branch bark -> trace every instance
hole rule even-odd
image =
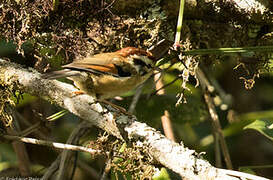
[[[71,85],[54,80],[50,80],[42,79],[39,73],[32,69],[25,69],[16,64],[0,59],[0,85],[11,86],[16,87],[21,90],[30,94],[41,97],[66,109],[83,119],[98,127],[119,138],[122,138],[131,141],[138,141],[148,152],[155,160],[177,173],[184,179],[225,179],[236,180],[241,178],[239,177],[251,177],[255,179],[266,179],[239,172],[227,171],[220,169],[214,167],[200,157],[198,153],[185,147],[182,143],[178,144],[168,139],[159,132],[143,123],[138,122],[135,116],[129,116],[118,111],[110,106],[104,107],[99,104],[94,98],[88,95],[73,95],[73,92],[78,90]]]

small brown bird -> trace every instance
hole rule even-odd
[[[73,81],[75,86],[85,93],[95,96],[99,99],[105,99],[114,97],[120,95],[133,89],[144,82],[152,75],[155,68],[155,64],[159,57],[154,55],[152,52],[144,50],[139,48],[131,47],[126,47],[115,52],[107,53],[102,53],[76,61],[72,63],[62,66],[64,70],[57,71],[44,75],[44,78],[53,79],[65,77]],[[169,47],[164,47],[167,45],[164,45],[162,50],[157,49],[155,52],[160,52],[160,54],[167,51]],[[154,52],[154,49],[150,50]]]

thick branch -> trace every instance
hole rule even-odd
[[[96,103],[93,97],[86,95],[80,95],[74,96],[73,92],[77,90],[73,86],[54,80],[46,80],[41,78],[39,73],[31,69],[24,69],[20,66],[0,59],[0,85],[17,87],[22,90],[33,95],[41,97],[66,109],[85,120],[119,138],[121,138],[121,134],[128,134],[128,137],[124,138],[133,141],[138,141],[138,144],[146,148],[151,156],[155,158],[158,162],[179,174],[185,179],[239,179],[239,177],[246,177],[249,175],[243,173],[232,175],[231,171],[227,173],[210,165],[207,161],[203,160],[196,152],[185,147],[181,144],[176,143],[168,139],[154,129],[148,126],[144,123],[137,122],[134,116],[130,117],[121,113],[110,107],[107,109]]]

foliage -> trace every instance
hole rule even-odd
[[[199,13],[185,14],[178,45],[159,65],[163,70],[163,80],[165,84],[172,83],[165,88],[165,95],[155,95],[152,79],[145,84],[142,95],[134,112],[140,121],[144,121],[153,127],[163,131],[160,119],[165,110],[169,111],[172,121],[173,129],[177,139],[182,141],[189,147],[206,152],[205,158],[214,164],[215,158],[213,147],[214,142],[212,129],[209,120],[211,118],[203,99],[204,91],[194,85],[199,84],[196,75],[196,68],[202,68],[212,88],[207,88],[212,98],[223,129],[223,133],[226,138],[232,161],[235,168],[256,164],[266,165],[272,163],[272,110],[273,106],[272,59],[272,24],[268,21],[257,23],[254,16],[251,22],[239,12],[231,14],[236,11],[228,6],[224,6],[218,11],[214,10],[219,4],[206,3],[203,7],[200,2],[199,6],[193,8],[208,9],[200,18]],[[146,48],[163,38],[174,38],[177,12],[175,8],[178,4],[156,0],[150,1],[124,2],[127,7],[119,6],[113,1],[82,0],[78,1],[38,0],[33,1],[25,0],[2,0],[0,6],[0,57],[10,57],[11,61],[15,56],[19,59],[18,63],[33,67],[41,72],[49,71],[78,58],[104,51],[112,51],[127,46],[134,46]],[[112,178],[150,178],[157,170],[158,164],[142,154],[147,149],[139,149],[135,142],[130,146],[108,136],[97,136],[99,130],[94,130],[81,139],[80,144],[86,144],[90,147],[101,150],[102,154],[91,157],[80,152],[79,158],[99,173],[105,167],[104,162],[110,159],[111,172]],[[16,105],[17,109],[23,116],[20,123],[23,131],[36,122],[41,122],[40,130],[32,132],[31,136],[44,137],[64,142],[76,124],[77,118],[70,114],[64,116],[64,112],[39,99],[23,94],[24,99],[16,104],[15,99],[21,98],[21,92],[15,92],[16,87],[5,87],[0,84],[0,107],[1,119],[4,125],[11,125],[11,113],[3,108]],[[32,165],[34,174],[45,171],[57,156],[55,152],[51,149],[28,146],[28,151],[31,156],[31,161],[40,166]],[[15,168],[14,160],[15,154],[10,146],[1,143],[0,164],[0,175],[8,169]],[[123,107],[129,107],[132,100],[133,92],[129,92],[122,97],[124,101],[113,101]],[[249,171],[273,178],[271,167],[258,171],[250,166]],[[160,175],[153,179],[174,179],[175,175],[161,168]],[[88,171],[77,168],[75,178],[89,179]],[[176,107],[177,93],[183,102],[187,102]],[[53,121],[48,124],[43,122],[47,117]],[[264,136],[257,136],[256,130]],[[191,10],[186,6],[184,11]],[[175,17],[167,16],[176,13]],[[27,125],[22,119],[29,121]],[[172,3],[176,4],[170,9]],[[229,18],[224,18],[227,13]],[[140,8],[134,8],[140,4]],[[3,125],[1,129],[7,128]]]
[[[271,120],[267,119],[258,119],[256,120],[250,124],[244,127],[246,128],[243,129],[251,129],[256,130],[272,141],[273,141],[273,133],[272,128],[273,122],[272,118]]]

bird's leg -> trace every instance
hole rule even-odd
[[[122,107],[114,104],[109,101],[105,100],[97,100],[97,101],[102,103],[107,104],[114,108],[127,115],[132,116],[132,114],[126,111],[127,110]]]
[[[126,109],[120,106],[114,104],[109,101],[105,100],[98,99],[95,101],[102,103],[107,104],[123,113],[127,115],[132,116],[132,114],[126,111]],[[74,91],[73,93],[75,96],[85,94],[85,92],[78,90],[80,91]]]

